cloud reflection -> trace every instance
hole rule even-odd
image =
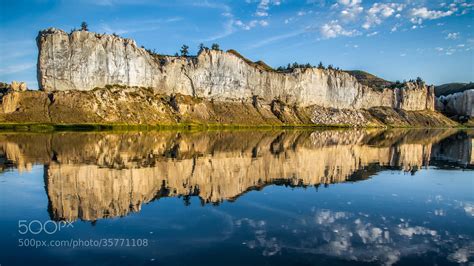
[[[349,261],[378,263],[385,265],[392,265],[407,257],[414,256],[423,256],[430,252],[434,252],[456,263],[466,263],[473,257],[474,243],[470,237],[447,233],[441,233],[427,226],[418,225],[408,221],[393,217],[388,218],[384,216],[375,217],[362,213],[355,213],[329,210],[325,209],[318,209],[313,211],[313,217],[305,217],[302,221],[312,220],[312,223],[303,222],[282,226],[275,225],[262,220],[256,221],[248,218],[237,220],[235,224],[239,227],[247,226],[249,230],[253,231],[255,238],[244,242],[250,249],[260,249],[263,256],[273,256],[283,251],[321,255]]]

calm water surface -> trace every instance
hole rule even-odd
[[[0,133],[0,265],[143,265],[344,265],[348,264],[399,265],[474,265],[474,166],[473,131],[441,130],[336,130],[332,131],[268,131],[188,132]]]

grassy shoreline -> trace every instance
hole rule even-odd
[[[158,124],[153,125],[145,124],[131,124],[109,123],[94,123],[72,124],[40,123],[0,123],[0,132],[6,132],[10,131],[19,132],[33,132],[66,131],[136,131],[159,130],[239,130],[264,130],[287,129],[345,129],[368,128],[408,128],[414,128],[473,128],[465,126],[449,127],[413,127],[388,125],[384,127],[375,126],[357,127],[346,124],[325,125],[321,124],[282,124],[278,125],[274,124],[251,125],[239,124],[222,124],[212,123],[208,124],[190,123]]]
[[[354,128],[349,125],[329,125],[307,124],[289,124],[275,125],[269,124],[255,125],[233,124],[210,124],[188,123],[160,124],[131,124],[109,123],[95,123],[73,124],[38,123],[0,123],[0,132],[9,131],[17,131],[21,132],[36,131],[104,131],[137,130],[213,130],[256,129],[304,129],[327,128]]]

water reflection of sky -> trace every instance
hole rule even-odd
[[[332,186],[313,195],[306,191],[289,194],[277,188],[272,194],[284,193],[278,197],[292,203],[285,208],[271,208],[266,203],[255,207],[261,211],[274,212],[278,219],[257,219],[245,218],[236,220],[236,226],[254,231],[254,238],[244,242],[250,249],[261,249],[264,256],[273,256],[287,252],[307,253],[335,257],[350,261],[375,262],[391,265],[404,258],[429,256],[430,253],[446,257],[450,262],[465,263],[472,261],[474,253],[473,235],[474,231],[473,186],[472,173],[459,171],[453,172],[433,169],[423,170],[412,176],[395,172],[382,172],[372,179],[354,184],[340,184]],[[281,209],[287,209],[288,213],[283,213]]]
[[[81,264],[93,261],[100,264],[137,262],[137,264],[148,263],[185,264],[218,264],[223,261],[236,260],[228,265],[257,264],[340,264],[362,262],[388,265],[397,264],[468,264],[474,260],[474,186],[471,171],[429,168],[417,171],[414,175],[399,171],[389,170],[380,172],[368,180],[350,183],[335,184],[324,187],[293,188],[282,186],[269,186],[260,191],[249,191],[234,202],[224,202],[217,206],[209,205],[202,206],[196,197],[192,197],[189,206],[185,206],[182,198],[163,198],[144,205],[140,211],[124,217],[100,220],[95,223],[77,221],[73,230],[50,236],[37,236],[42,238],[101,237],[148,237],[152,245],[143,249],[47,249],[27,250],[31,260],[47,262],[53,259],[63,263]],[[42,166],[34,166],[31,172],[19,174],[16,170],[0,174],[1,234],[0,246],[10,258],[19,263],[28,262],[29,258],[20,258],[23,250],[16,247],[18,219],[48,220],[48,200],[45,192]]]

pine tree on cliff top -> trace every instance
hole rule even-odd
[[[198,47],[198,54],[202,52],[205,48],[205,47],[203,43],[200,43]]]
[[[220,50],[219,44],[215,43],[213,43],[211,47],[212,50]]]
[[[185,45],[183,45],[180,50],[181,54],[181,56],[185,56],[184,57],[188,56],[189,52],[189,46]]]
[[[88,31],[88,24],[86,22],[82,22],[81,25],[81,30],[84,31]]]

